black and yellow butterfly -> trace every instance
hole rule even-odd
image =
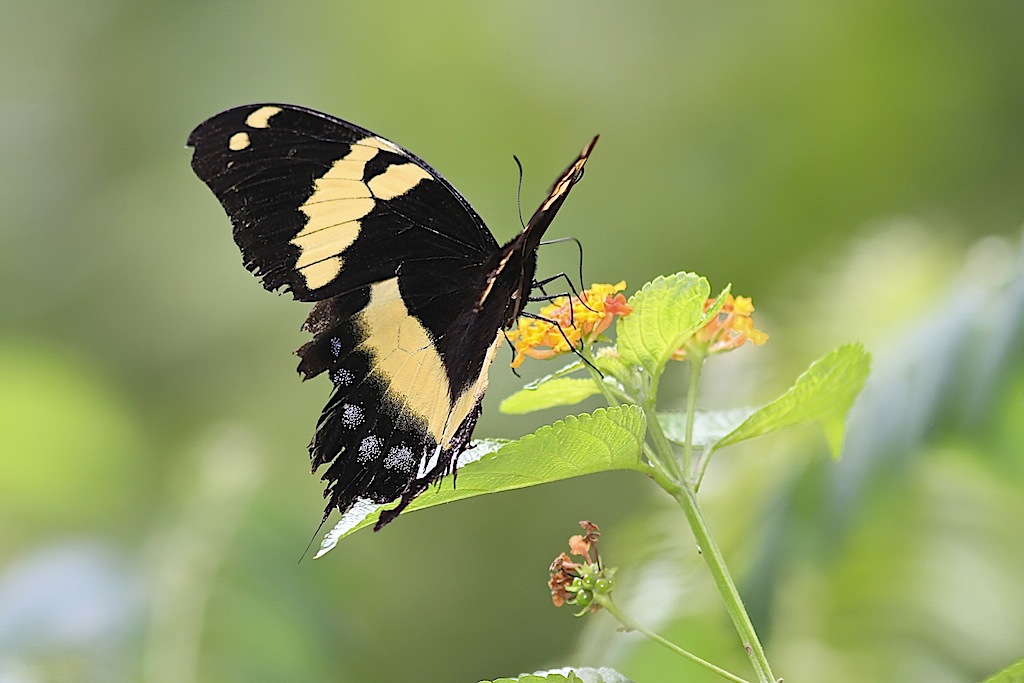
[[[488,368],[503,340],[505,330],[516,322],[535,284],[536,253],[543,234],[573,186],[581,177],[596,136],[559,178],[520,234],[501,247],[468,202],[439,174],[415,155],[361,127],[316,111],[284,104],[254,104],[223,111],[199,125],[187,139],[194,151],[191,167],[216,195],[233,223],[233,233],[247,269],[260,278],[266,290],[289,290],[296,300],[316,302],[303,327],[314,338],[299,349],[299,371],[307,380],[326,371],[335,385],[309,446],[313,471],[326,464],[325,517],[335,508],[343,513],[359,500],[386,503],[402,498],[397,506],[381,515],[377,529],[389,522],[432,483],[454,469],[480,415]]]

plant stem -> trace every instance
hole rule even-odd
[[[660,464],[661,468],[669,473],[674,481],[684,480],[684,474],[681,470],[673,448],[662,430],[655,407],[646,402],[642,407],[646,417],[648,434],[651,438],[653,455],[652,460]]]
[[[695,493],[699,492],[704,475],[710,462],[713,449],[711,445],[706,445],[698,456],[695,466],[693,485],[693,489]]]
[[[612,388],[605,382],[603,377],[599,371],[595,369],[591,363],[590,353],[585,350],[580,352],[588,362],[585,365],[588,372],[595,383],[601,392],[605,400],[609,406],[614,406],[618,405],[622,402],[620,398],[613,393]],[[630,403],[634,401],[629,397],[626,397]]]
[[[693,435],[696,407],[696,400],[700,376],[703,365],[704,357],[691,350],[689,387],[687,393],[686,419],[685,426],[686,432],[683,446],[682,467],[687,484],[692,482],[694,475],[692,464]]]
[[[595,595],[595,600],[623,625],[642,634],[673,652],[682,656],[712,671],[722,677],[734,683],[749,683],[745,680],[683,649],[654,632],[647,629],[635,622],[620,611],[609,595]]]
[[[648,411],[648,406],[642,405],[649,427],[649,432],[655,436],[654,440],[658,443],[657,450],[651,448],[648,444],[644,443],[644,452],[653,467],[671,480],[677,480],[681,475],[672,453],[672,448],[663,433],[658,423],[656,414],[652,407]],[[609,406],[616,406],[622,403],[637,404],[637,400],[620,389],[605,382],[601,374],[588,362],[585,366],[591,377],[598,387]],[[589,362],[593,359],[587,349],[580,351]],[[667,453],[671,456],[664,460],[658,457],[659,453]]]
[[[767,658],[726,565],[722,554],[715,541],[692,488],[685,483],[669,492],[674,496],[687,517],[701,553],[709,568],[730,616],[741,639],[757,675],[759,683],[775,683]]]
[[[662,470],[668,472],[672,481],[679,481],[685,478],[681,470],[672,445],[666,437],[659,421],[656,406],[657,384],[656,379],[647,374],[647,384],[640,389],[641,399],[639,404],[645,415],[647,426],[647,433],[650,438],[653,453],[649,458]]]

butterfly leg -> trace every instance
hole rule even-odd
[[[596,366],[583,355],[579,348],[575,346],[565,333],[561,326],[557,321],[546,318],[542,316],[525,312],[520,313],[521,316],[549,323],[557,328],[567,343],[567,344],[581,360],[596,371],[603,378],[604,376]],[[581,339],[581,346],[583,342]]]

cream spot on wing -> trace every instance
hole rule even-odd
[[[465,390],[456,400],[451,412],[451,416],[444,430],[440,443],[447,447],[461,424],[485,393],[488,385],[488,375],[489,369],[499,349],[505,341],[504,331],[499,329],[488,351],[476,381]]]
[[[339,258],[333,258],[308,265],[300,269],[308,288],[313,289],[325,286],[335,279],[340,272],[341,268],[341,263]]]
[[[501,260],[497,266],[491,272],[487,278],[485,287],[475,306],[475,310],[479,311],[482,308],[485,301],[489,295],[497,278],[505,268],[514,251],[509,251]]]
[[[327,191],[319,191],[299,208],[307,215],[308,219],[302,230],[298,233],[297,237],[309,235],[328,228],[339,226],[346,223],[353,223],[352,229],[352,240],[358,233],[358,221],[373,210],[375,203],[372,198],[362,197],[354,197]]]
[[[377,138],[369,137],[352,143],[350,153],[344,158],[353,163],[362,162],[364,166],[366,162],[372,159],[383,149],[389,149],[380,145]]]
[[[383,380],[393,398],[407,412],[423,424],[436,441],[440,442],[450,411],[450,394],[448,378],[442,361],[427,330],[408,312],[399,290],[397,277],[371,285],[370,303],[358,316],[365,337],[360,346],[374,356],[373,372]]]
[[[239,151],[249,147],[251,143],[248,135],[245,131],[236,133],[230,137],[228,145],[230,150],[235,151]]]
[[[308,234],[304,231],[291,240],[291,244],[299,247],[300,253],[296,262],[296,268],[302,269],[309,265],[334,257],[354,242],[358,234],[358,223],[354,221],[346,221]],[[334,258],[340,263],[340,259]]]
[[[375,198],[388,200],[405,194],[422,181],[431,179],[430,174],[416,164],[415,163],[394,164],[390,166],[381,174],[370,180],[368,184]]]
[[[392,152],[404,156],[406,156],[405,152],[397,145],[388,140],[385,139],[378,136],[373,136],[362,139],[358,144],[373,147],[380,150]]]
[[[578,181],[588,156],[582,155],[563,174],[552,189],[549,196],[542,205],[541,210],[548,210],[554,202],[568,193],[574,183]],[[586,148],[583,152],[587,152]]]
[[[384,381],[392,398],[409,414],[424,423],[428,432],[439,446],[449,447],[456,432],[486,390],[488,383],[488,369],[504,340],[504,334],[498,330],[480,369],[480,376],[452,402],[447,373],[429,333],[407,309],[399,291],[397,277],[371,285],[370,304],[357,316],[365,337],[360,346],[374,357],[373,372]]]
[[[312,194],[299,208],[308,218],[302,229],[290,242],[300,250],[295,266],[305,278],[307,288],[314,289],[327,285],[340,273],[343,263],[341,255],[357,238],[361,227],[359,221],[373,210],[375,202],[367,185],[362,181],[366,163],[378,154],[380,148],[360,142],[352,145],[347,155],[335,161],[325,174],[316,180]]]
[[[366,184],[359,179],[355,179],[340,177],[340,173],[346,166],[343,159],[338,161],[328,170],[328,174],[316,179],[314,186],[314,193],[304,204],[316,203],[314,199],[320,202],[330,201],[334,198],[350,199],[365,198],[370,200],[373,196]]]
[[[249,114],[246,119],[245,124],[253,128],[269,128],[269,119],[281,111],[281,107],[271,106],[263,106]]]

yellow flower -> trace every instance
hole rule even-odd
[[[546,320],[521,317],[517,325],[508,335],[515,348],[515,356],[511,364],[514,368],[519,367],[527,356],[537,359],[546,359],[569,351],[579,346],[580,342],[591,343],[597,340],[612,324],[616,316],[622,317],[629,314],[632,310],[622,293],[626,286],[625,280],[615,284],[594,284],[578,297],[561,297],[543,308],[538,315]]]
[[[697,331],[689,341],[671,355],[673,360],[685,360],[688,350],[699,350],[704,355],[720,353],[738,348],[748,340],[755,345],[762,345],[768,340],[768,334],[755,329],[751,315],[754,310],[751,298],[727,294],[718,315]],[[708,299],[705,303],[705,312],[714,305],[716,299]]]

